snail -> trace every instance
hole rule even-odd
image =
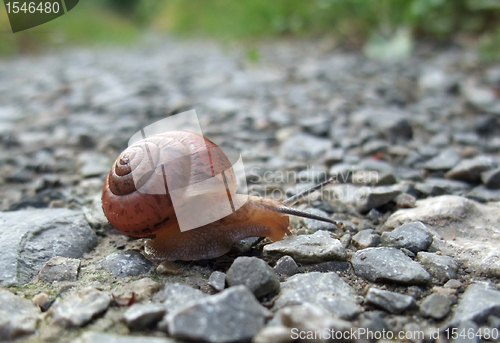
[[[137,238],[150,238],[146,243],[144,252],[147,258],[155,262],[182,260],[186,261],[215,258],[226,254],[235,242],[248,237],[267,237],[274,241],[283,239],[286,234],[290,235],[288,214],[332,223],[339,228],[344,227],[341,222],[304,212],[289,206],[332,180],[329,180],[282,202],[266,198],[236,194],[237,183],[231,164],[226,156],[213,142],[198,134],[186,131],[170,131],[147,137],[130,146],[119,155],[106,178],[102,191],[102,204],[104,213],[112,226],[125,235]],[[216,211],[209,210],[205,213],[216,212],[219,203],[227,202],[229,198],[233,211],[228,215],[209,223],[181,231],[179,216],[186,218],[194,218],[203,217],[198,213],[211,205]],[[225,189],[205,184],[212,180],[223,180]],[[205,185],[192,191],[192,185]],[[195,204],[199,210],[191,210]],[[238,207],[233,206],[239,201]]]

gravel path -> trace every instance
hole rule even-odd
[[[454,47],[436,49],[421,45],[410,60],[403,62],[373,62],[356,53],[329,49],[324,43],[285,41],[260,44],[260,62],[249,62],[243,49],[210,43],[153,40],[141,47],[67,51],[0,61],[0,286],[0,340],[63,342],[140,342],[148,335],[148,342],[282,342],[307,341],[325,342],[335,333],[350,342],[374,342],[368,337],[416,342],[447,342],[462,342],[464,332],[474,343],[499,341],[500,337],[500,65],[483,65],[475,53]],[[344,229],[311,220],[292,218],[293,236],[278,242],[251,238],[238,242],[229,254],[213,260],[174,263],[160,271],[140,253],[145,242],[121,235],[108,224],[101,210],[101,189],[108,169],[134,133],[168,115],[196,108],[204,135],[220,145],[241,150],[250,194],[283,199],[332,176],[339,181],[296,206],[312,213],[344,221]]]

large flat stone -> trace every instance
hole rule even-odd
[[[500,202],[481,204],[463,197],[450,195],[438,196],[417,201],[415,208],[399,210],[389,217],[383,227],[389,230],[409,222],[420,221],[425,224],[432,234],[434,238],[433,246],[441,251],[445,255],[453,256],[460,264],[473,269],[488,276],[500,277],[500,232],[498,226],[500,219]]]
[[[76,258],[81,258],[83,254],[92,250],[97,244],[97,237],[85,220],[82,212],[74,211],[67,209],[37,209],[0,213],[0,271],[0,285],[5,286],[25,284],[31,280],[41,269],[48,260],[56,256]]]
[[[314,272],[306,274],[298,274],[291,277],[285,282],[281,283],[281,295],[276,301],[274,306],[276,310],[289,306],[309,303],[314,304],[331,313],[343,319],[350,319],[354,317],[362,311],[361,307],[356,303],[354,290],[334,272],[325,273]]]
[[[351,262],[356,275],[360,276],[369,281],[374,282],[393,282],[403,284],[423,284],[429,282],[431,278],[428,272],[419,264],[404,254],[401,250],[390,247],[379,247],[377,248],[367,248],[356,252],[353,256]]]

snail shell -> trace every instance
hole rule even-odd
[[[213,222],[187,231],[181,231],[171,197],[172,192],[206,180],[223,171],[227,177],[228,188],[235,192],[237,186],[231,163],[215,143],[197,134],[184,131],[172,131],[161,134],[153,135],[134,144],[121,153],[113,165],[103,186],[102,199],[104,213],[112,226],[124,234],[133,237],[154,237],[147,241],[145,251],[147,257],[154,261],[192,260],[213,258],[226,254],[235,242],[247,237],[268,237],[274,240],[281,240],[288,231],[289,219],[286,213],[280,213],[277,209],[283,207],[282,203],[269,199],[249,196],[241,207],[229,215]],[[203,188],[198,194],[184,194],[185,202],[195,195],[208,206],[228,199],[226,194]]]

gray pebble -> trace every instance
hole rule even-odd
[[[401,251],[395,248],[389,247],[381,247],[377,248],[367,248],[356,252],[353,256],[351,262],[354,268],[355,274],[371,282],[383,282],[387,281],[410,285],[415,284],[423,284],[430,281],[430,276],[421,265],[415,262]]]
[[[416,198],[413,195],[405,193],[401,193],[403,194],[398,195],[395,199],[397,207],[402,208],[411,208],[415,207],[416,202]]]
[[[482,181],[488,189],[496,189],[500,188],[500,168],[496,168],[482,173],[481,176]]]
[[[346,253],[344,248],[339,240],[332,237],[328,231],[318,231],[312,235],[304,235],[287,237],[281,241],[266,245],[263,250],[265,255],[274,257],[286,255],[290,256],[296,261],[302,263],[312,263],[333,260],[337,260],[346,261]]]
[[[453,168],[445,174],[445,177],[451,179],[460,180],[473,183],[477,183],[481,181],[481,173],[487,171],[496,167],[497,165],[496,161],[490,156],[485,156],[481,155],[471,159],[467,159],[463,160],[459,163]]]
[[[335,272],[325,273],[312,272],[305,274],[298,274],[291,277],[281,285],[281,296],[275,301],[274,308],[277,310],[288,306],[307,303],[313,304],[343,319],[350,319],[354,317],[362,311],[361,307],[356,303],[354,290],[338,276]]]
[[[28,300],[15,295],[6,289],[0,289],[0,341],[11,341],[21,336],[35,333],[37,327],[38,317],[40,313],[40,308]]]
[[[366,301],[371,304],[375,305],[393,314],[397,314],[402,312],[407,309],[414,304],[414,298],[408,295],[399,294],[399,293],[382,290],[372,287],[371,287],[366,296]]]
[[[76,293],[69,295],[62,299],[58,298],[52,306],[49,311],[52,316],[52,323],[65,327],[80,327],[86,324],[92,320],[92,318],[105,311],[108,307],[111,301],[111,296],[107,293],[96,290],[95,288],[90,287]]]
[[[401,248],[405,248],[415,253],[427,250],[432,243],[433,239],[431,234],[425,225],[421,222],[413,222],[409,223],[406,223],[390,232],[383,232],[381,238],[381,243],[386,246]]]
[[[356,205],[358,209],[361,213],[367,213],[372,209],[384,205],[397,197],[401,192],[399,189],[383,186],[385,187],[369,188],[365,188],[364,191],[363,197],[357,200]]]
[[[191,287],[184,284],[176,283],[167,283],[166,282],[161,301],[164,303],[165,308],[167,308],[169,312],[174,312],[184,307],[188,306],[192,303],[205,298],[209,296],[208,295],[197,289]]]
[[[226,278],[227,282],[230,287],[238,285],[246,285],[254,294],[258,298],[270,293],[278,291],[280,287],[279,278],[271,267],[264,261],[255,257],[238,257],[227,271]]]
[[[430,317],[439,320],[447,316],[450,310],[452,303],[447,295],[439,294],[434,293],[424,299],[421,304],[419,308],[422,315],[426,317]]]
[[[81,262],[79,259],[75,259],[57,256],[50,259],[42,268],[38,276],[38,280],[43,281],[49,282],[58,281],[76,281],[80,267]]]
[[[479,202],[485,202],[500,201],[500,189],[490,189],[488,188],[484,185],[480,185],[470,190],[466,195],[467,198],[475,200]]]
[[[239,286],[231,287],[215,295],[195,301],[192,305],[176,312],[171,315],[167,315],[168,319],[168,330],[170,335],[174,337],[202,342],[209,342],[220,343],[250,340],[264,325],[266,318],[271,317],[271,313],[261,305],[247,287],[240,285]]]
[[[78,163],[80,167],[80,174],[84,177],[88,177],[106,175],[111,168],[112,163],[108,157],[104,155],[98,153],[92,152],[82,152],[78,157]]]
[[[415,184],[415,189],[419,192],[425,195],[436,196],[446,194],[461,194],[465,192],[470,189],[470,185],[462,181],[434,178],[428,178],[423,182]]]
[[[479,326],[473,321],[467,320],[462,322],[458,325],[457,332],[458,334],[456,338],[451,341],[451,343],[480,343],[479,335],[475,334],[478,332]]]
[[[442,171],[440,170],[446,171],[451,169],[460,162],[460,156],[456,153],[454,149],[445,149],[438,155],[427,161],[423,166],[425,169],[433,171]]]
[[[262,238],[258,237],[249,237],[244,239],[243,239],[233,244],[231,248],[231,251],[238,254],[244,254],[250,252],[254,244]]]
[[[148,260],[139,252],[130,250],[131,251],[120,251],[112,253],[102,260],[101,265],[108,271],[114,275],[119,277],[136,276],[147,273],[149,273],[152,267],[152,263]]]
[[[274,271],[279,275],[291,276],[297,274],[299,269],[297,264],[293,258],[289,256],[285,255],[280,258],[276,263],[274,267]]]
[[[465,321],[473,321],[480,324],[485,322],[488,316],[500,313],[500,291],[488,284],[484,283],[474,283],[468,286],[462,297],[459,301],[453,317],[447,325],[456,326]]]
[[[332,146],[332,142],[328,139],[321,138],[305,133],[299,133],[292,136],[281,145],[280,151],[282,156],[288,159],[297,160],[302,160],[306,161],[312,159],[317,158],[325,154]]]
[[[150,304],[135,304],[128,308],[123,315],[124,320],[127,325],[130,329],[137,330],[143,330],[148,328],[152,328],[156,323],[160,321],[166,312],[166,308],[161,304],[148,303]]]
[[[366,230],[362,230],[355,234],[352,238],[353,243],[359,248],[362,249],[369,247],[373,247],[377,246],[380,242],[380,236],[377,234],[373,234],[374,230],[372,229],[368,229]]]
[[[458,289],[463,285],[459,280],[455,279],[449,279],[443,286],[443,287],[448,288],[454,289]]]
[[[215,290],[220,292],[221,291],[225,288],[226,276],[226,274],[222,272],[218,271],[214,271],[210,276],[208,282],[209,285]]]
[[[424,268],[430,273],[432,277],[436,278],[440,282],[445,282],[451,279],[457,278],[457,273],[459,266],[458,262],[453,258],[449,256],[434,254],[436,253],[422,252],[417,253],[417,259]]]
[[[499,316],[492,315],[488,316],[487,324],[492,328],[496,328],[496,329],[500,330],[500,318]]]
[[[320,221],[312,219],[304,218],[300,218],[300,219],[308,229],[314,232],[316,231],[323,230],[335,230],[336,228],[337,227],[333,224]],[[308,208],[303,211],[326,218],[330,218],[330,216],[324,211],[319,209],[313,208]]]
[[[64,209],[41,209],[39,210],[27,210],[12,212],[0,212],[0,219],[0,262],[0,285],[4,286],[13,285],[19,285],[29,282],[40,270],[47,261],[56,256],[76,258],[81,258],[83,254],[92,250],[97,244],[97,237],[85,220],[81,212]]]
[[[387,314],[388,313],[378,310],[374,311],[366,311],[362,313],[359,317],[359,327],[376,332],[380,332],[384,330],[387,331],[388,327],[384,319]]]

